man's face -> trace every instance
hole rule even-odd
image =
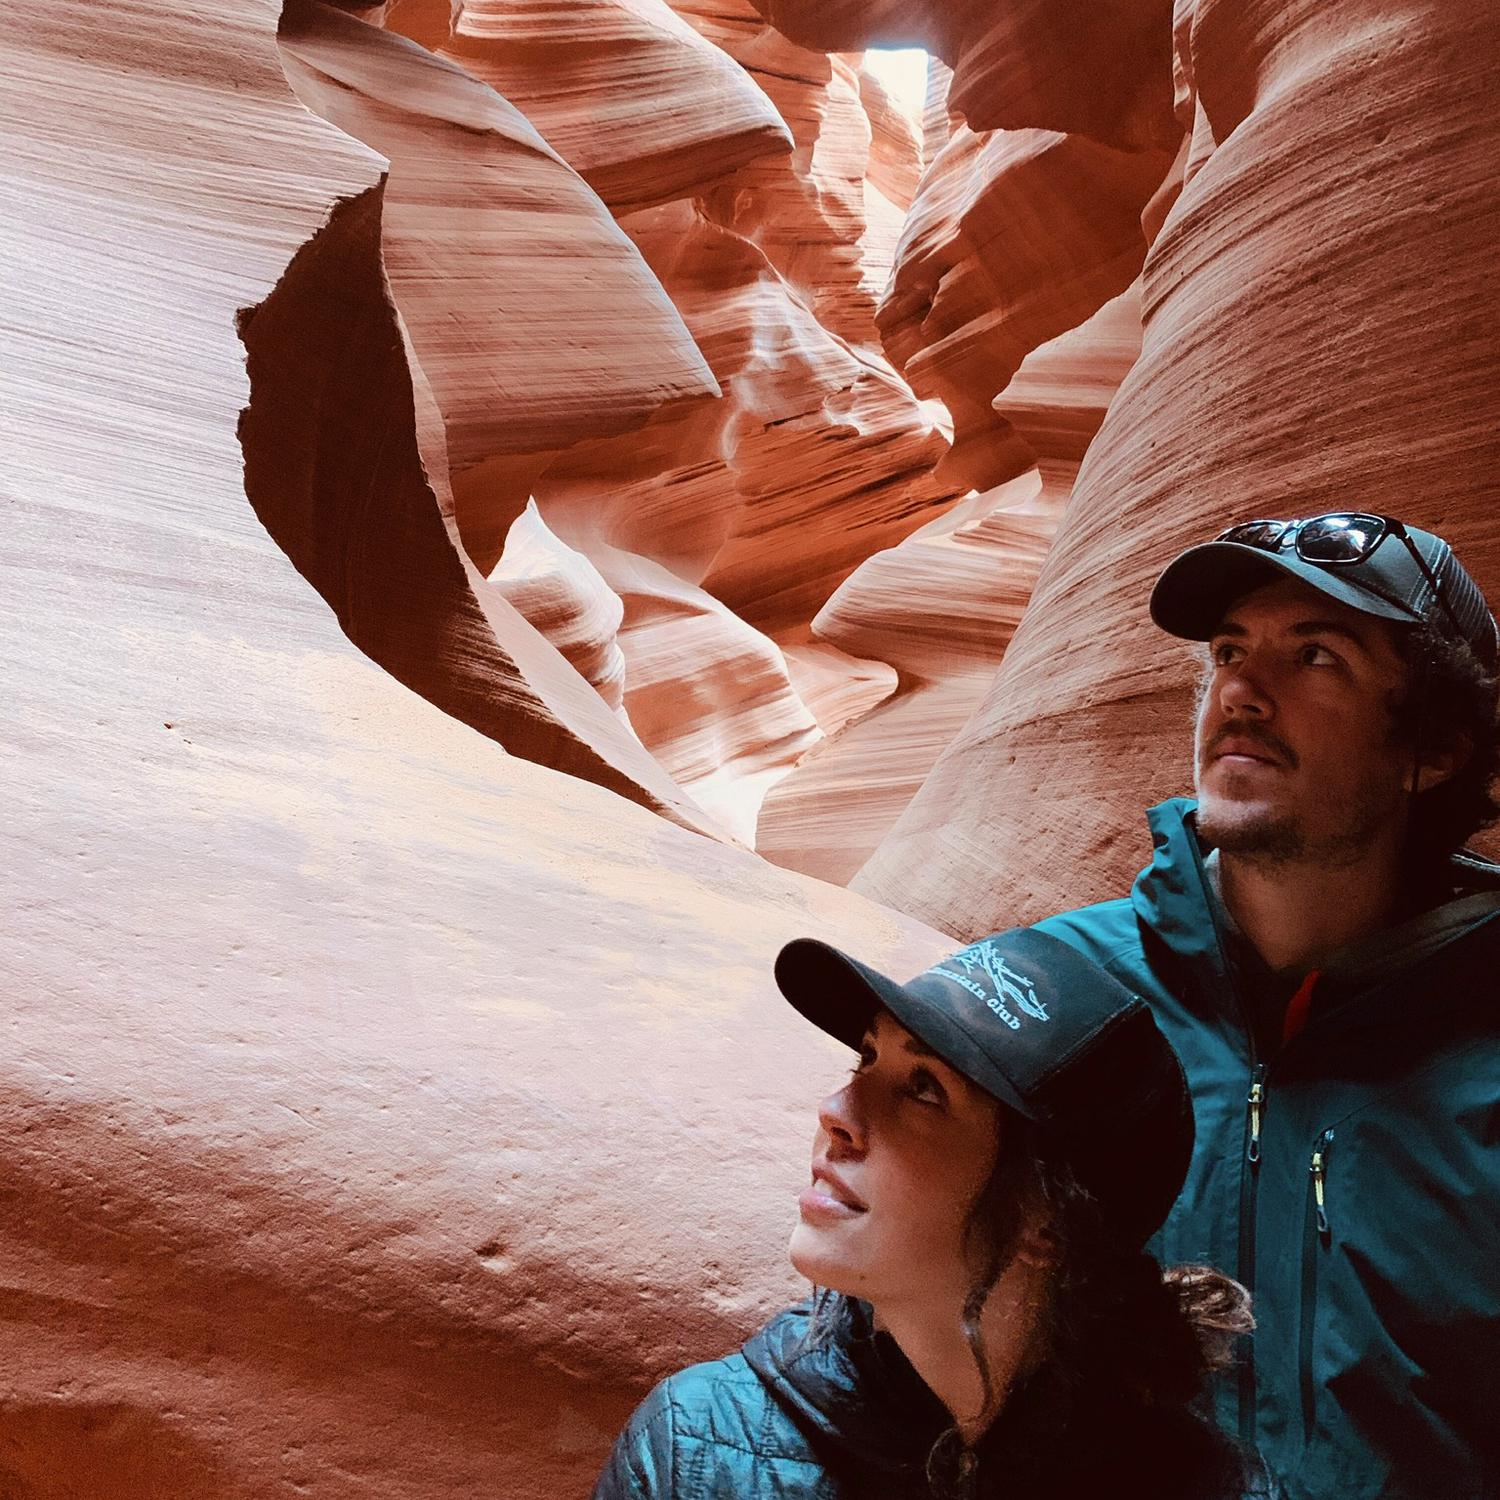
[[[1345,606],[1292,578],[1257,589],[1230,607],[1213,638],[1196,724],[1195,759],[1199,830],[1205,841],[1233,854],[1283,861],[1312,859],[1332,865],[1356,863],[1382,835],[1399,834],[1411,771],[1411,753],[1393,735],[1392,710],[1404,686],[1404,668],[1395,646],[1393,626]]]

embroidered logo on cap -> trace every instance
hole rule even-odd
[[[925,972],[952,980],[982,1001],[1012,1030],[1019,1030],[1022,1023],[1016,1011],[1046,1023],[1050,1018],[1030,978],[1007,965],[994,943],[988,939],[947,958]],[[963,972],[957,972],[948,965],[957,965]]]

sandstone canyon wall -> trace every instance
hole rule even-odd
[[[1,1054],[0,1492],[14,1500],[222,1500],[583,1494],[632,1401],[664,1369],[728,1348],[798,1287],[781,1257],[811,1114],[839,1059],[771,994],[769,962],[784,939],[811,930],[904,974],[962,935],[1118,890],[1144,849],[1136,819],[1148,795],[1179,789],[1190,653],[1152,636],[1143,611],[1148,578],[1169,552],[1237,515],[1357,502],[1446,528],[1486,583],[1500,586],[1494,300],[1497,21],[1483,5],[1237,0],[918,5],[784,0],[396,0],[377,6],[238,0],[213,8],[66,1],[5,20],[5,551],[7,1043]],[[935,57],[923,120],[881,88],[861,50],[907,42]]]
[[[400,138],[432,139],[428,176],[402,185],[371,152],[303,108],[282,73],[275,8],[245,3],[191,16],[80,5],[10,24],[11,55],[38,93],[8,127],[7,218],[6,653],[12,732],[5,737],[6,1044],[1,1054],[0,1490],[15,1500],[263,1500],[274,1497],[580,1494],[650,1373],[729,1344],[797,1288],[781,1253],[809,1139],[810,1106],[842,1063],[772,995],[768,966],[780,941],[812,928],[903,969],[921,966],[944,941],[917,924],[684,828],[693,810],[621,720],[608,657],[573,649],[616,628],[621,598],[532,528],[502,589],[462,558],[433,455],[473,432],[458,363],[497,357],[506,309],[478,294],[466,340],[427,315],[419,273],[465,278],[466,237],[494,232],[465,185],[498,173],[531,211],[564,215],[557,237],[616,315],[654,319],[657,361],[595,366],[603,424],[620,425],[712,382],[643,264],[529,127],[490,95],[457,94],[443,62],[331,13],[298,34],[299,58]],[[323,49],[353,26],[377,38],[358,69]],[[410,94],[383,93],[390,59],[425,70]],[[558,651],[524,617],[567,619]],[[547,378],[551,333],[524,359]],[[430,220],[410,212],[425,189],[441,200]],[[402,266],[407,322],[389,298]]]
[[[1500,595],[1500,353],[1493,246],[1500,219],[1493,169],[1500,156],[1500,13],[1484,3],[1325,5],[1243,0],[1180,0],[1175,27],[1179,117],[1192,134],[1186,181],[1148,255],[1143,282],[1144,345],[1093,443],[1023,624],[988,695],[856,882],[857,888],[969,933],[1118,893],[1149,849],[1138,815],[1146,801],[1187,789],[1192,649],[1153,630],[1144,609],[1153,575],[1184,543],[1213,535],[1231,518],[1312,513],[1347,506],[1397,515],[1447,535],[1492,599]],[[1011,850],[1054,850],[1013,865]]]

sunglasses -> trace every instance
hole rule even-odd
[[[1447,616],[1458,639],[1465,640],[1465,633],[1440,583],[1403,524],[1393,517],[1359,512],[1331,512],[1304,521],[1255,520],[1231,526],[1215,539],[1278,553],[1290,543],[1299,559],[1321,567],[1353,566],[1367,561],[1389,535],[1403,543]]]

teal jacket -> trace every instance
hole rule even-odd
[[[1039,926],[1080,949],[1145,997],[1182,1058],[1194,1095],[1198,1137],[1184,1190],[1152,1247],[1165,1264],[1206,1262],[1238,1278],[1254,1294],[1257,1331],[1218,1398],[1220,1423],[1261,1457],[1290,1500],[1479,1500],[1500,1495],[1500,870],[1464,854],[1455,863],[1456,897],[1338,960],[1315,982],[1306,1027],[1267,1057],[1258,1055],[1192,825],[1193,803],[1173,799],[1149,814],[1156,854],[1128,897],[1048,919]]]

